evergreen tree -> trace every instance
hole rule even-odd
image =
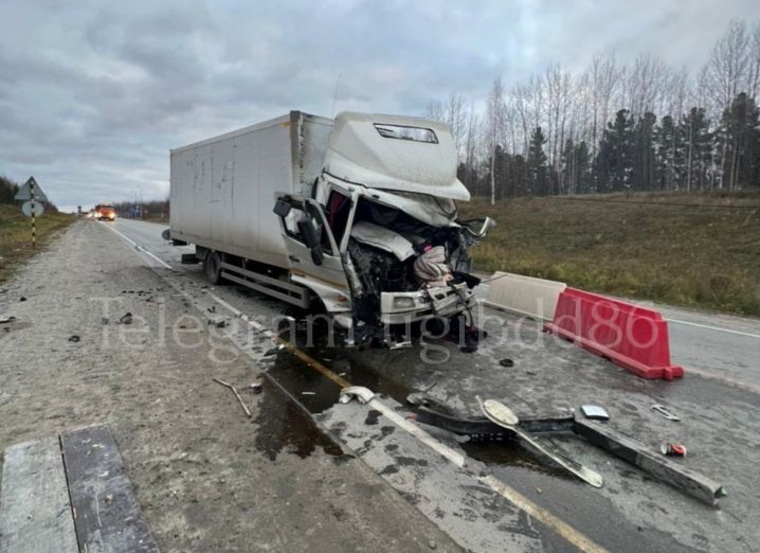
[[[685,145],[684,157],[685,165],[685,187],[687,192],[694,190],[705,190],[707,183],[707,173],[712,155],[712,135],[709,130],[709,122],[706,116],[704,108],[693,107],[681,120],[681,132]]]
[[[18,185],[6,177],[0,175],[0,204],[14,204],[15,202],[14,198],[18,191]]]
[[[575,187],[574,192],[587,192],[591,185],[591,156],[588,145],[585,141],[581,141],[575,148]]]
[[[567,139],[561,152],[560,169],[560,181],[565,190],[566,191],[572,194],[577,189],[576,172],[576,148],[573,139]]]
[[[656,116],[650,112],[646,112],[643,116],[639,118],[636,124],[634,132],[633,157],[632,187],[638,190],[652,190],[654,185],[655,173],[654,133],[656,120]]]
[[[666,115],[662,119],[655,132],[656,152],[656,159],[655,180],[658,188],[666,190],[676,190],[682,187],[686,170],[685,152],[686,148],[682,127],[678,126],[671,115]]]
[[[526,187],[525,176],[527,173],[527,164],[524,156],[518,154],[511,157],[509,168],[510,179],[513,183],[513,196],[522,196],[526,194]]]
[[[532,131],[529,146],[527,165],[528,163],[529,187],[528,194],[548,194],[548,174],[547,157],[543,149],[547,140],[540,125]]]
[[[722,123],[721,147],[724,155],[724,170],[721,183],[731,191],[742,187],[760,184],[760,115],[754,99],[748,97],[746,93],[740,93],[733,101],[730,107],[723,112]]]
[[[572,139],[568,139],[565,143],[562,153],[561,161],[562,181],[564,184],[564,192],[571,194],[589,192],[591,185],[590,162],[590,155],[587,143],[582,141],[576,145]]]
[[[622,109],[617,112],[614,122],[608,124],[608,128],[604,132],[595,164],[595,171],[596,191],[603,192],[609,192],[629,190],[631,186],[633,169],[633,137],[632,120],[629,116],[629,110]]]

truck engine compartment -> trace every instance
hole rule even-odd
[[[456,222],[456,207],[451,200],[448,207],[439,202],[440,214],[450,221],[448,226],[437,227],[419,220],[398,209],[360,197],[357,206],[348,242],[347,250],[362,286],[362,293],[354,299],[357,318],[367,323],[379,324],[381,312],[381,297],[383,293],[416,292],[433,288],[455,286],[464,283],[471,289],[479,283],[478,279],[469,274],[471,259],[467,251],[468,247],[477,242],[477,237],[467,224]],[[327,213],[328,220],[338,220],[337,214],[343,206],[338,206],[335,211]]]

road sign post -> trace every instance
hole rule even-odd
[[[34,183],[34,179],[30,179],[31,204],[31,209],[32,231],[32,248],[36,250],[36,221],[35,204]]]
[[[36,250],[36,217],[41,215],[44,211],[44,202],[48,201],[44,193],[35,181],[34,177],[30,177],[26,182],[19,190],[14,199],[20,201],[26,201],[22,206],[22,212],[27,216],[31,217],[32,229],[32,248]]]

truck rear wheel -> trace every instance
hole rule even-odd
[[[221,259],[219,254],[215,251],[211,251],[204,257],[203,267],[207,280],[214,285],[220,284],[222,280],[221,275]]]

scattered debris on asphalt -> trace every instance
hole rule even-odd
[[[270,349],[266,352],[265,351],[264,357],[267,357],[275,355],[284,348],[284,344],[280,344]]]
[[[242,398],[235,387],[227,382],[216,378],[213,378],[212,380],[223,386],[229,388],[235,395],[238,401],[242,407],[245,413],[249,418],[253,415],[244,402]]]
[[[448,405],[431,396],[419,393],[411,393],[406,400],[411,405],[417,422],[446,430],[460,436],[468,436],[472,442],[486,443],[491,442],[501,443],[510,438],[514,438],[518,429],[523,435],[527,433],[548,434],[556,432],[571,432],[606,451],[637,467],[651,476],[672,486],[710,505],[715,505],[717,500],[727,495],[727,491],[722,484],[689,468],[662,456],[660,452],[655,452],[645,445],[617,431],[606,424],[586,420],[574,414],[527,419],[523,417],[514,428],[494,422],[487,416],[464,416]]]
[[[388,348],[391,350],[395,350],[409,348],[413,347],[413,343],[411,339],[404,341],[396,341],[398,342],[390,341],[388,343]]]
[[[216,306],[212,306],[206,310],[210,313],[216,313]]]
[[[609,420],[609,415],[607,411],[603,408],[599,406],[595,405],[581,405],[581,411],[586,418],[600,420]]]
[[[518,428],[519,419],[513,411],[499,401],[491,399],[481,401],[479,396],[476,396],[482,412],[493,423],[510,430],[532,450],[551,460],[555,464],[593,486],[599,488],[603,486],[603,477],[593,470],[573,460],[567,458],[551,448],[546,444]]]
[[[668,456],[672,456],[685,457],[687,453],[687,450],[685,446],[681,444],[665,442],[662,442],[661,446],[661,450],[662,454]]]
[[[21,302],[23,302],[27,301],[27,298],[23,296],[19,298],[20,303]]]
[[[133,316],[131,312],[128,312],[122,316],[119,320],[119,323],[122,324],[127,325],[132,324],[133,320]]]
[[[514,366],[514,362],[512,359],[508,358],[504,358],[499,361],[499,365],[503,367],[512,367]]]
[[[73,335],[68,338],[68,341],[73,343],[77,343],[81,341],[81,339],[79,335]]]
[[[341,404],[348,404],[352,399],[356,398],[360,404],[365,404],[371,401],[374,397],[374,393],[366,387],[358,386],[350,386],[340,391],[340,396],[339,400]]]
[[[652,410],[656,411],[663,415],[666,419],[674,421],[681,421],[680,417],[674,413],[668,408],[660,404],[656,404],[651,406]]]
[[[423,389],[423,393],[429,393],[438,383],[438,381],[435,381],[428,387],[424,390]]]

